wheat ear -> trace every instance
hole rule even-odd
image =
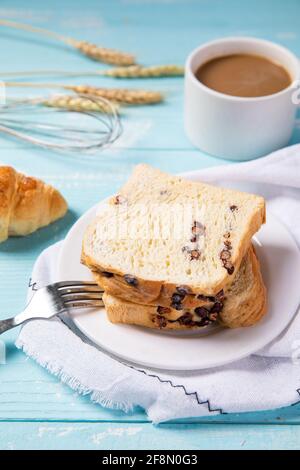
[[[114,49],[106,48],[96,45],[86,41],[79,41],[72,39],[68,39],[66,42],[76,48],[81,52],[92,59],[98,61],[113,65],[127,66],[135,63],[135,58],[133,55],[119,51]]]
[[[120,78],[156,78],[161,77],[184,76],[184,67],[175,65],[162,65],[145,67],[137,65],[134,65],[129,67],[118,67],[103,71],[103,75],[111,77]]]
[[[126,66],[110,68],[106,70],[98,70],[94,71],[90,70],[74,72],[68,72],[60,70],[41,70],[5,73],[1,72],[1,76],[18,77],[23,76],[48,75],[55,75],[65,77],[92,76],[106,76],[116,78],[150,78],[169,77],[184,76],[184,67],[176,65],[162,65],[146,67],[137,65],[133,65],[131,66]]]
[[[95,97],[102,97],[110,101],[117,102],[121,104],[132,105],[142,105],[160,103],[164,98],[161,92],[145,90],[112,88],[101,88],[85,85],[66,85],[54,83],[14,82],[5,82],[6,87],[52,88],[58,88],[72,91],[81,95],[87,95]]]
[[[129,105],[141,105],[158,103],[163,101],[163,95],[159,92],[145,90],[127,89],[117,89],[101,88],[82,85],[76,85],[74,86],[64,86],[65,89],[71,90],[82,95],[88,94],[89,95],[102,97],[107,99],[111,101]]]
[[[48,99],[41,102],[41,104],[45,106],[63,109],[71,111],[86,112],[97,112],[113,114],[119,110],[119,106],[114,103],[106,102],[92,98],[88,98],[77,96],[63,95],[59,95]]]
[[[135,63],[135,57],[132,55],[118,50],[105,48],[85,41],[81,41],[58,34],[43,28],[33,26],[8,20],[4,20],[0,19],[0,25],[44,35],[63,42],[68,45],[75,48],[87,56],[95,60],[114,65],[131,65]]]

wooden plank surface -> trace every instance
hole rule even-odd
[[[206,418],[203,423],[190,425],[176,424],[154,428],[141,409],[129,415],[109,410],[90,403],[88,397],[80,397],[14,348],[17,330],[3,335],[7,348],[7,363],[0,366],[0,448],[75,448],[79,446],[91,448],[169,448],[296,448],[299,444],[300,406],[281,410]],[[43,178],[61,190],[69,202],[70,212],[64,220],[25,239],[11,240],[0,246],[1,297],[0,318],[17,312],[23,307],[30,273],[35,259],[42,250],[55,241],[62,239],[75,220],[94,203],[115,191],[124,182],[135,163],[146,162],[173,173],[226,163],[194,149],[184,135],[182,118],[183,94],[183,82],[182,78],[123,82],[101,78],[72,79],[76,83],[86,82],[100,86],[144,87],[164,91],[167,100],[163,105],[126,110],[123,117],[124,135],[114,146],[94,158],[83,154],[67,156],[32,147],[8,138],[0,137],[0,162],[13,165],[20,170]],[[217,37],[233,35],[248,35],[271,39],[284,45],[300,56],[300,43],[299,28],[300,4],[298,0],[250,0],[243,2],[235,0],[210,0],[101,0],[41,2],[37,0],[3,0],[0,5],[0,17],[30,22],[75,37],[134,52],[142,63],[183,63],[188,52],[200,43]],[[37,69],[96,70],[105,67],[87,59],[59,44],[0,27],[1,66],[0,72]],[[8,97],[26,95],[27,91],[8,89]],[[292,144],[300,141],[300,123],[293,134]],[[266,427],[256,423],[270,423]]]
[[[219,450],[227,449],[232,450],[243,450],[262,449],[273,450],[288,449],[292,450],[299,449],[300,428],[290,425],[283,426],[263,425],[203,425],[199,424],[183,425],[161,425],[155,428],[151,425],[143,423],[8,423],[0,423],[0,438],[4,449],[21,449],[25,447],[29,449],[62,449],[123,450],[147,449],[156,450],[164,449],[198,450],[206,449]]]

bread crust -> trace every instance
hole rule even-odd
[[[59,192],[51,186],[36,178],[23,175],[11,167],[7,166],[0,166],[0,242],[4,241],[10,236],[22,236],[27,235],[37,230],[38,228],[43,227],[64,216],[67,210],[67,204],[65,200]]]
[[[259,261],[253,246],[252,245],[251,254],[251,265],[244,265],[242,268],[246,270],[245,278],[248,279],[251,277],[251,282],[241,283],[238,277],[232,286],[230,286],[226,294],[227,298],[225,305],[225,307],[220,314],[220,323],[230,328],[248,327],[254,325],[260,321],[267,312],[267,293],[262,276]],[[243,277],[244,273],[240,271],[239,276]],[[252,272],[247,275],[247,270]]]

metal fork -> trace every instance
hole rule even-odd
[[[80,308],[103,307],[102,297],[103,291],[96,283],[81,281],[66,281],[64,282],[58,282],[39,289],[34,295],[24,311],[14,317],[0,321],[0,334],[24,323],[32,319],[49,319],[59,314],[61,314],[75,308]]]

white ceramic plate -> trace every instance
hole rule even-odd
[[[180,370],[196,370],[224,365],[245,357],[257,351],[269,343],[281,333],[293,318],[300,302],[299,280],[300,276],[300,253],[292,237],[286,229],[275,217],[268,213],[267,224],[262,227],[255,239],[256,249],[261,262],[263,275],[268,293],[268,313],[260,323],[252,327],[229,330],[218,326],[202,332],[166,332],[128,325],[117,325],[109,322],[104,309],[92,309],[77,312],[71,315],[77,327],[92,341],[106,351],[133,363],[159,369]],[[91,209],[80,218],[70,231],[63,244],[59,262],[59,280],[92,280],[89,269],[80,264],[80,256],[82,240],[85,229],[97,212],[101,211],[101,205]]]

